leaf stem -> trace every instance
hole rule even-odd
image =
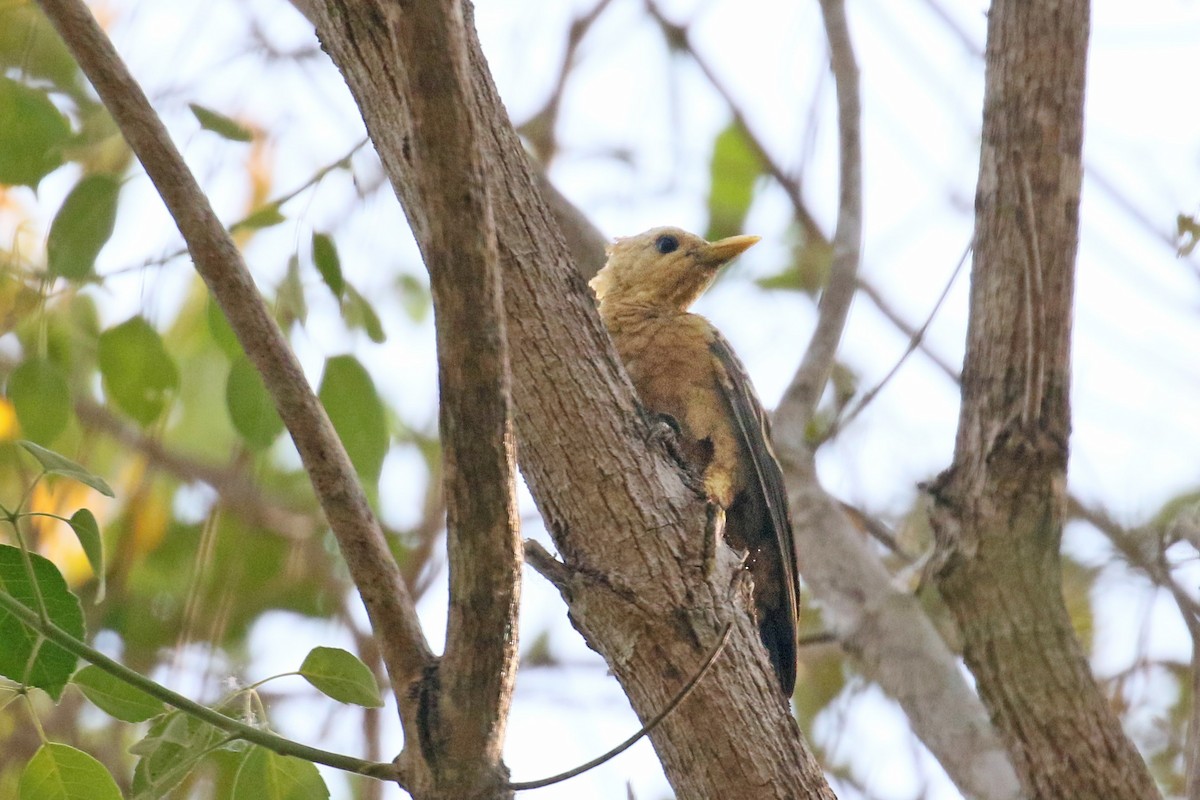
[[[248,725],[181,695],[128,668],[87,645],[52,623],[38,618],[37,613],[5,593],[0,593],[0,605],[24,624],[56,644],[128,684],[183,712],[230,734],[234,737],[262,746],[281,755],[292,756],[346,771],[383,780],[397,780],[397,774],[393,763],[374,762],[305,745],[259,728]]]

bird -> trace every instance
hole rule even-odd
[[[597,298],[599,312],[646,412],[667,422],[676,434],[677,449],[686,466],[698,476],[709,503],[725,512],[724,539],[733,549],[745,553],[744,565],[753,581],[754,611],[760,637],[785,696],[792,696],[796,678],[796,638],[799,590],[797,561],[782,472],[771,445],[769,422],[745,370],[728,342],[707,319],[687,310],[711,284],[722,267],[760,240],[758,236],[738,235],[711,242],[677,227],[657,227],[634,236],[618,238],[607,248],[607,262],[589,283]]]

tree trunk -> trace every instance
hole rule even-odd
[[[1087,0],[1038,3],[996,0],[990,12],[986,62],[986,87],[967,351],[964,368],[962,406],[953,464],[933,488],[939,586],[961,629],[966,660],[995,723],[1004,738],[1026,794],[1034,798],[1153,798],[1158,794],[1147,769],[1094,680],[1063,603],[1059,557],[1064,512],[1069,429],[1070,333],[1074,262],[1077,248],[1085,69],[1089,11]]]
[[[733,552],[721,547],[712,573],[708,573],[705,503],[686,485],[678,467],[644,418],[594,308],[594,301],[572,264],[549,211],[537,193],[526,156],[497,97],[465,5],[475,121],[482,135],[477,144],[495,220],[512,366],[514,406],[521,467],[565,563],[554,574],[577,628],[608,661],[640,717],[647,720],[663,708],[702,663],[728,622],[734,623],[730,642],[695,691],[650,736],[679,798],[833,798],[820,769],[805,744],[771,671],[752,622]],[[297,2],[315,24],[322,43],[345,76],[422,249],[430,238],[429,210],[413,187],[423,185],[425,164],[414,155],[413,142],[421,130],[397,73],[400,59],[394,26],[402,24],[404,6],[381,2]]]

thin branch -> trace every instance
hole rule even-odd
[[[215,296],[248,356],[262,375],[280,415],[290,431],[377,634],[400,708],[411,707],[407,689],[433,657],[423,636],[411,599],[345,450],[281,332],[272,319],[235,244],[224,229],[153,109],[112,45],[81,0],[40,0],[40,5],[70,49],[151,178],[189,246],[196,267]]]
[[[125,447],[142,455],[151,466],[164,470],[182,481],[204,483],[217,492],[220,502],[252,525],[265,528],[286,539],[297,541],[309,539],[318,532],[318,524],[314,515],[295,512],[264,493],[242,469],[205,463],[169,449],[160,441],[123,421],[106,408],[90,400],[81,399],[74,402],[76,415],[85,427],[108,435]]]
[[[534,540],[525,540],[524,545],[524,553],[525,559],[528,564],[561,592],[566,591],[571,573],[568,567],[562,562],[557,559],[538,542]]]
[[[578,48],[588,32],[602,13],[611,4],[611,0],[599,0],[593,8],[575,18],[569,27],[566,44],[553,89],[541,109],[519,126],[517,130],[529,143],[539,162],[547,166],[553,159],[557,149],[555,130],[567,81],[575,65]]]
[[[385,762],[373,762],[304,745],[255,726],[249,725],[182,696],[119,663],[80,641],[48,620],[42,620],[37,613],[6,593],[0,592],[0,605],[23,624],[69,652],[90,663],[121,681],[138,689],[170,706],[243,740],[262,746],[277,753],[301,758],[338,769],[384,780],[396,780],[395,765]]]
[[[700,70],[708,82],[728,106],[735,122],[741,130],[750,146],[768,174],[777,182],[787,195],[807,240],[825,243],[827,238],[805,204],[799,180],[791,174],[772,156],[762,140],[749,126],[745,114],[733,93],[722,81],[707,59],[692,45],[686,28],[668,20],[655,3],[648,0],[646,6],[651,17],[659,24],[666,38],[676,46],[681,46]]]
[[[624,742],[600,756],[574,768],[550,777],[531,781],[509,783],[508,788],[519,791],[541,788],[566,781],[604,764],[627,750],[661,723],[690,695],[692,691],[707,674],[728,643],[733,626],[731,621],[725,627],[717,643],[698,670],[662,710]]]
[[[948,295],[950,290],[966,262],[970,252],[969,244],[921,326],[910,334],[909,343],[904,352],[884,377],[861,397],[853,408],[834,422],[824,439],[831,439],[852,423],[875,398],[896,374],[911,354],[921,346],[927,331]]]
[[[924,342],[917,329],[901,317],[875,286],[860,276],[858,280],[858,288],[861,293],[868,298],[894,327],[909,337],[911,341],[918,341],[918,349],[944,374],[953,382],[957,384],[961,381],[961,375],[958,369],[930,349]]]
[[[801,363],[776,412],[783,426],[793,431],[804,432],[813,416],[831,371],[855,291],[862,236],[861,110],[859,97],[858,70],[852,47],[843,3],[839,0],[821,0],[822,13],[830,46],[831,64],[836,86],[840,150],[840,182],[838,219],[833,242],[833,256],[830,280],[822,296],[816,328]]]
[[[227,225],[225,229],[231,233],[244,226],[257,215],[272,207],[279,208],[322,181],[331,172],[349,167],[353,156],[369,142],[365,137],[357,143],[342,157],[321,167],[300,185],[270,200],[263,202],[239,219]],[[162,266],[175,259],[188,254],[187,246],[145,261],[140,264],[119,268],[106,273],[106,277],[147,269],[151,267]]]

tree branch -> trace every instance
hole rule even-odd
[[[438,346],[441,439],[447,503],[450,600],[445,653],[437,670],[422,685],[420,741],[407,740],[400,761],[412,784],[420,768],[428,785],[416,787],[414,793],[465,798],[500,797],[508,774],[501,761],[503,736],[517,668],[517,619],[521,555],[514,477],[515,469],[509,400],[510,377],[493,214],[479,142],[482,134],[470,103],[470,69],[462,7],[457,0],[439,0],[391,7],[385,11],[399,57],[394,66],[398,87],[410,104],[412,128],[407,158],[421,166],[410,189],[424,213],[410,217],[430,275]]]
[[[536,193],[528,161],[497,96],[474,31],[468,26],[472,79],[472,109],[483,136],[484,174],[494,206],[512,365],[516,423],[523,473],[559,550],[574,573],[565,595],[574,623],[606,660],[645,720],[671,700],[681,676],[694,673],[728,621],[735,621],[728,647],[690,699],[650,735],[669,778],[681,797],[830,797],[828,788],[778,692],[741,594],[730,588],[738,568],[735,556],[723,548],[712,576],[703,571],[705,508],[663,446],[654,441],[586,287],[572,263],[548,210]],[[305,3],[325,47],[346,78],[419,242],[430,234],[429,214],[416,190],[425,164],[412,156],[414,111],[394,71],[397,58],[386,8],[376,1]]]
[[[400,709],[412,706],[407,689],[432,658],[419,626],[413,605],[345,450],[285,340],[267,310],[237,248],[224,229],[145,96],[86,7],[80,0],[40,0],[40,5],[66,43],[145,168],[175,220],[189,248],[196,267],[220,305],[248,356],[258,369],[283,421],[288,427],[377,634]]]
[[[74,405],[76,415],[85,427],[106,434],[124,446],[141,454],[149,464],[162,470],[180,480],[204,483],[215,491],[223,504],[251,525],[264,528],[286,539],[297,541],[311,539],[319,530],[319,516],[293,511],[262,491],[244,470],[231,466],[225,467],[202,462],[167,448],[161,442],[122,420],[104,407],[88,399],[78,399]]]
[[[891,575],[836,502],[819,485],[807,446],[798,453],[777,446],[784,471],[804,578],[829,617],[842,647],[857,658],[863,670],[902,706],[916,735],[924,742],[963,793],[986,800],[1012,800],[1019,790],[1016,776],[980,702],[963,677],[956,655],[950,651],[915,598],[892,588]],[[589,244],[601,236],[581,212],[560,215],[558,205],[550,203],[578,265],[603,263],[602,249]],[[561,590],[566,583],[563,565],[534,543],[526,543],[526,557],[530,564]],[[900,328],[915,340],[918,331],[910,327]]]
[[[0,593],[0,605],[23,624],[74,655],[94,665],[112,676],[170,706],[228,733],[232,736],[261,746],[280,754],[301,758],[338,769],[383,780],[395,780],[395,767],[390,763],[373,762],[304,745],[253,725],[248,724],[178,694],[88,646],[6,593]]]
[[[1090,13],[1087,0],[1031,5],[1014,0],[994,0],[989,16],[982,139],[978,184],[970,308],[960,414],[953,464],[932,487],[937,583],[963,637],[964,658],[1010,754],[1026,795],[1041,798],[1150,798],[1159,796],[1152,777],[1095,681],[1064,604],[1059,553],[1066,502],[1066,472],[1070,423],[1070,329],[1082,175],[1083,103]]]
[[[822,13],[830,46],[831,66],[835,78],[838,112],[840,161],[838,220],[833,241],[833,257],[829,282],[821,298],[817,324],[802,361],[783,397],[775,415],[781,427],[791,435],[802,435],[807,430],[830,374],[855,291],[862,236],[861,110],[859,97],[858,70],[852,47],[843,3],[839,0],[821,0]]]

